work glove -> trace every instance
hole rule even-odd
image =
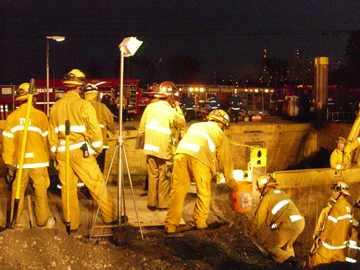
[[[229,181],[228,185],[232,192],[236,193],[238,191],[239,187],[238,183],[237,182],[234,178],[231,178]]]

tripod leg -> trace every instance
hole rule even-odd
[[[130,185],[132,193],[132,194],[134,205],[135,210],[137,217],[138,224],[140,231],[142,239],[143,241],[143,234],[142,229],[139,218],[137,207],[136,205],[134,192],[131,177],[129,167],[126,155],[125,147],[123,146],[122,145],[123,154],[124,152],[124,157],[127,169],[129,180]]]
[[[106,187],[108,181],[112,166],[116,153],[117,149],[118,149],[118,145],[116,145],[114,151],[111,162],[109,166],[109,168],[106,179],[104,185],[99,202],[99,204],[96,213],[91,230],[90,236],[89,237],[89,241],[90,241],[93,234],[93,232],[96,222],[100,209],[101,204]]]

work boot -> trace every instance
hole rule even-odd
[[[148,203],[147,208],[151,211],[156,211],[157,209],[157,207],[155,206],[150,206]]]
[[[304,269],[306,265],[306,261],[301,260],[294,257],[295,256],[291,256],[282,264],[287,265],[291,265],[292,268],[300,270]]]

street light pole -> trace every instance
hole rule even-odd
[[[61,36],[47,36],[46,39],[47,42],[46,47],[46,84],[47,102],[47,115],[49,118],[49,40],[54,40],[58,42],[64,41],[65,39],[65,37]]]

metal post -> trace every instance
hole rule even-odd
[[[49,40],[47,36],[46,41],[47,41],[46,48],[46,85],[47,101],[47,115],[49,118]]]

